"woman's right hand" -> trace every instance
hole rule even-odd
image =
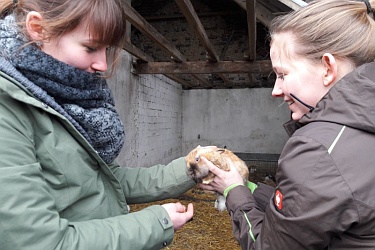
[[[244,184],[244,182],[243,178],[238,171],[232,162],[230,162],[230,169],[229,171],[225,171],[216,167],[213,163],[206,159],[206,158],[203,157],[201,158],[208,168],[210,172],[212,172],[215,176],[213,180],[210,184],[199,184],[199,187],[206,190],[219,192],[219,193],[223,194],[225,189],[231,185],[236,183],[240,184]]]

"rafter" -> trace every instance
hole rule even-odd
[[[132,6],[125,2],[123,2],[124,5],[126,9],[125,14],[126,12],[126,19],[134,26],[139,30],[146,35],[161,47],[168,51],[174,59],[174,60],[179,61],[185,61],[186,59],[171,43],[152,26],[135,10]]]
[[[136,57],[140,60],[144,61],[145,62],[153,62],[154,60],[151,56],[147,54],[129,42],[126,42],[123,49],[130,53],[131,54]]]
[[[254,73],[262,73],[268,75],[272,70],[272,63],[268,60],[264,60],[262,61],[257,61],[253,62],[245,61],[230,61],[208,62],[201,61],[176,63],[172,62],[162,62],[142,63],[138,63],[134,65],[135,73],[140,74],[210,74],[212,73],[217,74],[221,74]]]
[[[190,0],[176,0],[176,2],[182,12],[186,18],[191,28],[193,28],[199,39],[203,45],[207,52],[208,56],[208,60],[211,62],[216,62],[220,60],[220,59],[208,37],[208,36],[198,16],[194,9],[192,4]],[[230,83],[229,79],[223,74],[219,74],[218,76],[222,79],[225,85],[229,85]]]
[[[256,58],[256,32],[257,34],[256,25],[256,15],[255,11],[256,7],[256,0],[246,0],[247,15],[248,25],[249,47],[249,60],[253,62]]]
[[[175,0],[180,9],[186,18],[191,28],[193,28],[199,39],[208,53],[208,60],[214,62],[219,61],[219,58],[212,44],[209,39],[207,34],[201,22],[190,1],[191,0]]]
[[[258,20],[262,22],[265,26],[269,27],[272,20],[272,19],[276,16],[272,13],[262,5],[261,4],[257,4],[255,9],[256,17]],[[235,2],[243,9],[247,11],[246,4],[246,0],[232,0]]]
[[[129,23],[127,29],[132,25],[143,34],[151,39],[155,45],[165,50],[163,57],[172,60],[167,62],[155,62],[157,59],[148,54],[132,43],[129,35],[123,48],[132,55],[138,59],[133,61],[133,68],[131,72],[137,74],[162,74],[180,84],[185,88],[220,88],[243,87],[261,87],[268,86],[271,81],[267,76],[272,72],[272,66],[270,60],[257,61],[257,51],[263,57],[267,58],[263,52],[257,50],[257,21],[262,23],[269,28],[272,19],[278,15],[286,13],[292,9],[297,9],[306,4],[303,0],[231,0],[241,7],[239,8],[229,8],[213,12],[196,13],[190,0],[175,0],[183,15],[175,12],[171,12],[164,16],[148,16],[149,20],[171,20],[185,17],[200,42],[199,44],[205,49],[207,54],[206,61],[190,61],[170,42],[140,15],[131,5],[132,0],[124,0],[124,5],[126,9],[126,18]],[[230,61],[232,56],[226,55],[227,61],[221,61],[224,57],[227,51],[232,53],[228,48],[234,31],[233,31],[224,47],[217,53],[206,32],[200,19],[202,17],[220,15],[233,15],[233,13],[239,13],[244,14],[243,10],[245,10],[247,15],[248,47],[247,51],[245,43],[244,49],[245,57],[242,61]],[[238,54],[236,50],[236,54],[234,58],[238,58]],[[263,36],[265,33],[258,33]]]

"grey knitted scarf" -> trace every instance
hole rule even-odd
[[[125,134],[123,125],[118,114],[115,109],[112,95],[105,80],[97,75],[73,67],[55,59],[32,45],[23,46],[29,41],[19,31],[14,18],[11,14],[0,21],[0,70],[14,78],[27,88],[36,98],[48,105],[67,118],[94,148],[106,163],[110,163],[118,156],[124,143]]]

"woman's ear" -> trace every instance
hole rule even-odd
[[[325,53],[322,57],[322,61],[324,69],[324,80],[323,84],[327,87],[334,83],[337,77],[338,70],[337,67],[337,62],[334,56],[333,55],[329,53]]]
[[[26,19],[26,28],[29,35],[32,41],[42,41],[44,37],[43,36],[43,28],[40,23],[43,19],[40,13],[35,11],[32,11],[28,13]]]

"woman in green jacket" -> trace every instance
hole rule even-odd
[[[124,128],[114,108],[113,100],[102,73],[107,72],[107,54],[112,53],[111,58],[115,58],[125,36],[124,10],[120,0],[18,0],[3,0],[0,4],[0,115],[0,250],[33,249],[159,249],[171,242],[175,232],[193,217],[193,208],[191,204],[186,208],[179,203],[151,206],[139,212],[129,213],[128,204],[154,201],[177,196],[196,185],[186,174],[184,158],[180,158],[165,166],[159,165],[148,168],[122,168],[114,161],[123,146],[124,138]]]

